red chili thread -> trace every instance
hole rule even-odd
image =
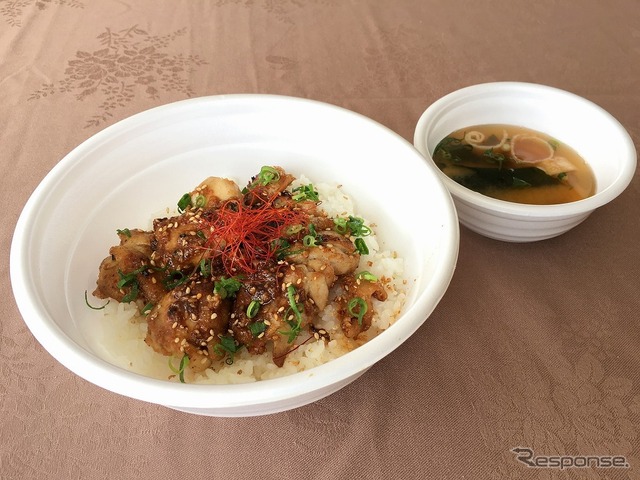
[[[254,273],[257,269],[257,265],[274,257],[277,249],[273,242],[282,237],[286,229],[295,225],[306,225],[309,216],[298,210],[293,209],[288,206],[277,207],[272,204],[277,195],[273,198],[262,200],[259,204],[247,205],[241,201],[235,199],[229,200],[222,204],[208,225],[213,228],[205,244],[212,256],[220,255],[222,263],[227,273],[232,276],[241,273]]]

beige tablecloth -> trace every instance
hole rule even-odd
[[[11,294],[8,260],[13,229],[25,200],[50,169],[77,144],[120,119],[155,106],[190,97],[227,93],[273,93],[316,99],[351,109],[377,120],[411,141],[418,116],[437,98],[460,87],[490,81],[511,80],[541,83],[578,93],[608,110],[627,128],[637,146],[640,141],[640,8],[636,0],[562,2],[389,0],[0,0],[0,196],[2,208],[0,283],[5,296],[0,304],[0,475],[4,479],[198,478],[337,479],[376,478],[457,479],[640,478],[639,222],[640,182],[637,175],[625,193],[567,234],[548,241],[522,245],[494,242],[462,228],[458,267],[446,296],[420,330],[405,344],[348,387],[316,403],[281,414],[245,419],[224,419],[193,416],[112,394],[76,377],[58,363],[34,340],[21,318]],[[560,456],[574,462],[566,468],[527,465],[513,448],[529,449],[536,458]],[[591,463],[580,469],[579,456],[624,457],[624,466],[608,468]]]

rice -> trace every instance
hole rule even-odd
[[[283,367],[278,367],[273,363],[270,349],[260,355],[251,355],[244,349],[240,349],[234,356],[232,365],[221,362],[202,372],[194,374],[188,368],[184,375],[188,383],[205,384],[232,384],[245,383],[285,376],[315,367],[337,358],[351,351],[377,335],[394,323],[401,313],[406,297],[406,283],[404,279],[404,261],[396,252],[381,249],[375,234],[375,225],[364,218],[366,224],[372,227],[372,233],[364,238],[370,254],[361,256],[358,271],[368,271],[377,276],[385,285],[388,297],[384,303],[373,299],[374,313],[371,329],[360,334],[356,340],[345,337],[336,319],[335,307],[331,304],[323,311],[321,317],[314,325],[318,328],[323,328],[329,333],[330,341],[312,339],[287,354]],[[111,301],[105,308],[96,312],[101,318],[94,333],[100,355],[112,364],[143,375],[159,379],[177,381],[177,377],[168,364],[173,361],[176,368],[179,360],[170,358],[157,353],[144,342],[148,327],[143,316],[138,315],[135,304],[125,304]],[[322,201],[321,208],[331,217],[352,215],[358,216],[352,200],[339,185],[323,184],[314,184]],[[309,179],[302,176],[293,183],[292,187],[310,183]],[[305,341],[301,334],[298,340]]]

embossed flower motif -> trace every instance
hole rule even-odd
[[[189,77],[188,73],[196,67],[206,63],[197,56],[167,53],[163,51],[177,38],[185,33],[187,29],[182,29],[163,36],[153,36],[136,26],[127,29],[115,32],[108,29],[97,36],[103,47],[92,52],[82,50],[77,52],[75,58],[69,61],[64,73],[66,77],[57,84],[45,84],[30,96],[29,100],[44,98],[56,92],[73,94],[77,100],[84,100],[88,97],[97,95],[103,98],[98,107],[100,111],[87,122],[87,126],[96,126],[108,120],[116,109],[123,107],[141,93],[154,100],[160,98],[161,91],[177,91],[189,96],[193,95],[188,83]]]
[[[147,73],[153,70],[157,62],[156,61],[158,57],[164,57],[167,55],[161,54],[154,54],[155,50],[153,47],[147,47],[138,52],[135,50],[128,50],[117,57],[114,63],[114,70],[113,72],[116,77],[138,77]]]
[[[106,77],[113,68],[114,64],[114,60],[101,53],[103,50],[92,54],[87,52],[79,51],[76,54],[77,60],[72,60],[68,62],[68,66],[64,73],[73,80],[100,80]]]
[[[28,8],[33,5],[39,10],[44,10],[51,5],[58,5],[76,8],[83,8],[84,4],[77,0],[4,0],[0,0],[1,5],[0,10],[0,15],[5,17],[6,23],[12,27],[22,27],[21,18],[24,13],[24,9]]]

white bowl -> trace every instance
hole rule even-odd
[[[217,416],[253,416],[287,410],[318,400],[351,382],[410,337],[430,315],[447,288],[454,270],[458,251],[458,222],[452,200],[447,190],[409,142],[374,121],[342,108],[308,100],[266,95],[232,95],[192,99],[152,109],[122,121],[93,136],[68,154],[43,180],[25,206],[16,227],[11,250],[11,277],[14,294],[23,318],[37,340],[63,365],[88,381],[119,394],[197,414]],[[315,182],[339,181],[354,199],[359,213],[377,224],[377,233],[387,248],[397,250],[405,259],[410,288],[403,313],[393,326],[361,347],[322,366],[290,376],[247,384],[218,386],[183,384],[149,378],[112,365],[100,356],[91,335],[93,316],[84,301],[84,292],[94,290],[98,265],[114,241],[115,230],[124,226],[146,226],[152,214],[174,204],[179,197],[209,175],[226,176],[244,181],[266,164],[276,164],[297,175],[304,174]],[[418,205],[428,206],[418,218],[414,211]]]
[[[491,238],[513,242],[526,242],[546,239],[562,234],[585,220],[592,211],[614,199],[626,188],[633,177],[636,166],[636,152],[631,138],[618,121],[597,105],[572,93],[546,86],[514,82],[496,82],[467,87],[449,94],[430,105],[419,119],[415,132],[414,145],[421,152],[452,194],[461,223],[476,232]],[[528,205],[494,199],[468,189],[449,178],[433,163],[431,156],[438,142],[455,130],[478,124],[508,124],[522,126],[546,133],[570,146],[580,154],[591,167],[596,178],[596,192],[594,196],[575,202],[553,205]]]

